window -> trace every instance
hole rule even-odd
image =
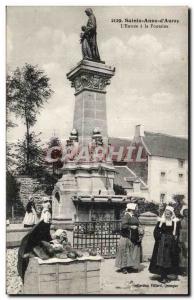
[[[178,163],[179,168],[183,168],[184,166],[184,160],[180,159],[179,158]]]
[[[183,182],[184,178],[184,174],[183,173],[179,173],[178,176],[179,181],[182,182]]]
[[[163,182],[167,181],[166,180],[166,172],[165,171],[161,171],[160,174],[160,180]]]
[[[164,203],[166,196],[166,194],[165,193],[161,193],[160,196],[160,202],[163,203]]]

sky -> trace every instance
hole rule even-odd
[[[188,54],[187,9],[183,7],[92,7],[97,20],[97,36],[98,46],[101,58],[108,65],[116,67],[115,76],[111,79],[111,83],[107,88],[106,100],[107,104],[107,119],[109,136],[130,138],[134,136],[135,125],[142,124],[146,131],[160,132],[172,135],[187,137],[188,93],[188,78],[187,74]],[[87,17],[84,12],[86,7],[25,6],[9,7],[7,9],[7,69],[9,73],[17,67],[22,67],[26,62],[38,66],[45,71],[49,78],[54,93],[41,111],[37,118],[37,122],[33,129],[37,133],[42,131],[42,139],[47,142],[54,133],[62,140],[67,138],[72,129],[74,105],[74,90],[65,76],[82,58],[79,38],[81,26],[87,24]],[[117,18],[144,18],[159,19],[163,18],[180,20],[178,24],[169,23],[167,28],[121,28],[119,23],[110,21]],[[9,142],[14,142],[23,137],[25,132],[25,128],[21,121],[11,116],[18,126],[9,130],[7,138]]]

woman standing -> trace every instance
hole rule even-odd
[[[134,271],[138,271],[139,269],[140,262],[141,242],[143,235],[143,231],[140,232],[140,224],[138,219],[135,213],[137,210],[137,204],[133,203],[128,203],[127,206],[124,217],[123,216],[121,227],[121,237],[120,239],[118,252],[116,257],[115,266],[120,269],[118,271],[122,272],[125,274],[127,274],[129,270]]]
[[[51,205],[48,197],[43,197],[42,210],[40,220],[44,220],[46,219],[51,220]]]
[[[38,219],[35,206],[34,200],[32,196],[29,196],[29,199],[26,207],[26,211],[25,216],[23,221],[24,227],[31,227],[35,225],[36,223],[37,225]]]
[[[167,205],[164,212],[162,216],[159,220],[154,230],[155,243],[149,269],[150,272],[161,276],[160,282],[165,283],[169,281],[167,275],[172,274],[177,276],[179,269],[179,250],[178,243],[180,228],[180,223],[179,219],[175,217],[174,208],[168,205]]]

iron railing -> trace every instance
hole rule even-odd
[[[120,233],[121,221],[93,221],[91,222],[75,222],[73,232],[73,244],[74,248],[79,249],[92,249],[97,251],[97,254],[101,255],[105,257],[115,257],[117,252],[119,239],[120,239]]]

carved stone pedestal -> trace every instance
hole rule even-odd
[[[110,84],[110,78],[114,75],[115,69],[106,65],[102,63],[98,63],[93,61],[83,60],[74,68],[67,74],[67,78],[71,81],[72,85],[75,89],[75,104],[74,115],[73,128],[76,128],[78,130],[79,138],[79,142],[86,146],[91,140],[92,130],[96,127],[100,128],[104,142],[107,142],[108,135],[107,134],[107,127],[106,104],[106,86]]]
[[[57,183],[53,191],[53,204],[52,208],[53,214],[53,219],[54,223],[64,223],[69,224],[75,221],[79,220],[78,212],[73,200],[78,199],[82,197],[88,197],[103,196],[104,201],[106,202],[111,199],[114,195],[113,185],[114,175],[115,171],[113,165],[104,164],[100,164],[103,168],[103,172],[99,174],[99,164],[95,163],[81,164],[76,164],[72,162],[64,166],[63,170],[64,174],[61,179]]]

